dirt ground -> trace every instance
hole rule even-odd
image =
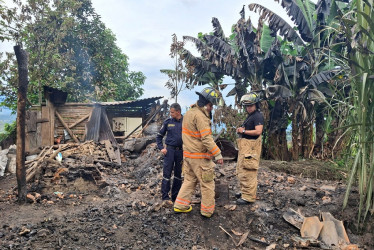
[[[235,194],[238,190],[238,184],[235,175],[235,161],[226,161],[223,166],[216,166],[217,195],[217,205],[214,215],[209,219],[202,217],[199,210],[199,195],[197,190],[192,212],[185,214],[175,214],[170,207],[162,206],[160,192],[162,172],[162,159],[154,144],[150,144],[137,158],[133,156],[117,168],[99,166],[105,185],[98,186],[83,178],[77,178],[65,185],[50,184],[41,186],[34,182],[29,187],[30,193],[35,196],[35,202],[24,205],[18,205],[12,188],[17,184],[14,176],[0,177],[0,249],[265,249],[267,245],[274,244],[272,249],[300,249],[293,239],[300,236],[300,231],[282,218],[283,214],[290,208],[298,210],[305,216],[319,216],[320,212],[329,212],[337,219],[343,221],[351,243],[356,244],[362,249],[374,249],[374,223],[373,216],[366,225],[363,233],[356,232],[356,216],[354,212],[358,204],[358,192],[354,189],[347,208],[342,212],[342,204],[346,187],[343,172],[327,170],[326,163],[314,161],[302,161],[293,163],[262,160],[260,165],[258,191],[258,200],[250,206],[235,206]],[[236,246],[243,234],[248,232],[248,236],[240,246]],[[225,233],[223,229],[230,233],[232,238]]]

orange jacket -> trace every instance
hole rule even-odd
[[[217,160],[222,158],[221,151],[216,144],[213,139],[211,128],[211,123],[208,111],[198,106],[195,104],[185,113],[183,120],[182,129],[183,151],[183,156],[187,158],[202,159],[200,158],[211,159],[214,157]]]

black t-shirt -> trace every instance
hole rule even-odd
[[[263,114],[259,111],[257,110],[250,114],[249,114],[244,123],[245,130],[255,130],[255,126],[262,125],[264,125],[264,119]],[[244,134],[243,133],[242,138],[249,139],[256,139],[260,136],[253,136]]]

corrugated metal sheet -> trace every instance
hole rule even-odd
[[[119,146],[115,138],[112,130],[110,126],[109,122],[105,108],[100,106],[101,105],[97,105],[92,112],[91,118],[90,119],[86,125],[87,130],[86,139],[87,140],[93,140],[97,142],[108,140],[110,141],[114,149],[115,154],[117,159],[117,163],[121,164]]]
[[[96,142],[100,141],[99,140],[100,127],[101,123],[102,108],[100,105],[96,105],[92,112],[90,120],[87,122],[86,127],[86,141],[90,140],[94,140]]]
[[[158,96],[160,97],[153,97],[141,99],[133,100],[124,101],[106,102],[97,103],[103,106],[113,106],[117,105],[132,104],[146,104],[151,103],[164,97],[162,96]]]

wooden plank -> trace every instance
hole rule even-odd
[[[48,146],[52,145],[50,143],[50,122],[46,122],[41,124],[41,135],[42,139],[41,144],[43,146]],[[49,112],[50,114],[50,108],[47,106],[43,106],[42,109],[42,119],[49,119],[50,117]]]
[[[27,111],[26,116],[26,133],[32,132],[36,132],[37,124],[37,113],[34,111]]]
[[[77,121],[73,124],[68,127],[71,129],[80,123],[88,118],[89,118],[90,114],[87,114],[87,115],[83,117]]]
[[[107,152],[110,159],[113,161],[117,162],[117,158],[111,143],[109,140],[105,140],[103,141]]]
[[[37,112],[28,110],[26,113],[26,134],[25,149],[27,153],[31,149],[37,148]]]
[[[55,127],[55,109],[54,105],[50,102],[47,102],[49,103],[48,105],[50,109],[49,115],[50,135],[50,141],[48,145],[54,145],[54,141]]]
[[[55,113],[58,118],[63,125],[70,135],[74,140],[77,143],[79,143],[79,140],[77,138],[67,125],[64,121],[63,119],[57,110],[56,109]]]

